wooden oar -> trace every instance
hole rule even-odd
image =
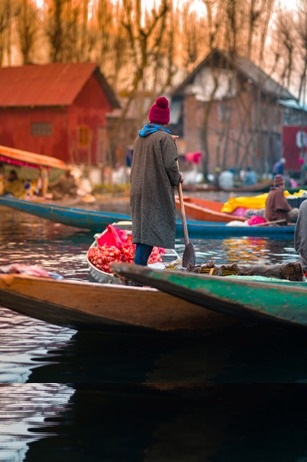
[[[185,247],[185,248],[182,259],[182,265],[185,269],[189,264],[194,266],[196,260],[194,247],[190,241],[189,242],[188,230],[187,226],[185,210],[183,198],[182,185],[183,184],[179,183],[178,188],[178,192],[180,203],[180,208],[183,226],[184,235]]]

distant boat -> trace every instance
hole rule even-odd
[[[261,182],[256,183],[252,185],[246,185],[234,186],[231,188],[220,188],[221,191],[228,192],[235,192],[233,193],[240,192],[255,192],[259,193],[268,192],[270,188],[272,185],[272,179],[268,179]]]
[[[101,232],[109,224],[124,220],[131,220],[130,215],[95,210],[61,206],[54,204],[43,203],[17,199],[9,197],[0,196],[0,205],[5,206],[49,220],[78,228],[86,229],[96,232]],[[226,223],[220,223],[204,221],[188,220],[187,224],[190,238],[219,238],[241,236],[250,236],[273,237],[276,239],[289,238],[293,239],[294,233],[294,225],[280,226],[249,226],[242,223],[238,226],[230,226]],[[176,238],[183,238],[183,227],[182,222],[179,218],[176,222]]]
[[[10,197],[0,196],[0,205],[4,205],[17,210],[55,222],[79,228],[97,231],[101,231],[109,224],[111,224],[116,221],[127,220],[131,218],[127,215],[116,213],[99,211],[62,206],[52,203],[43,203],[17,199]]]
[[[202,307],[219,313],[233,316],[243,321],[257,319],[307,327],[307,282],[291,282],[283,280],[272,280],[264,278],[257,281],[257,277],[228,277],[214,276],[169,270],[160,271],[136,265],[114,264],[114,269],[120,274],[148,286],[154,287],[164,292],[177,297],[181,300],[192,301]]]
[[[231,188],[224,188],[218,187],[212,184],[198,183],[200,184],[186,184],[184,182],[182,186],[184,191],[191,192],[203,192],[218,191],[239,193],[244,192],[256,192],[254,193],[268,192],[272,185],[272,181],[273,180],[269,179],[262,182],[259,182],[253,185],[248,185],[234,186]]]
[[[204,221],[221,222],[228,223],[235,220],[244,222],[246,218],[227,213],[222,212],[223,202],[215,201],[196,197],[192,197],[184,196],[184,206],[187,217],[197,220]],[[177,210],[181,211],[180,210],[180,202],[178,197],[176,195],[175,201]]]
[[[0,145],[0,163],[2,163],[6,172],[13,168],[18,168],[18,177],[26,179],[38,179],[38,169],[45,166],[48,171],[48,178],[49,184],[55,183],[68,168],[68,166],[61,160],[57,158],[45,155],[35,153],[19,149],[12,148],[7,146]]]

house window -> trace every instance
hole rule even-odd
[[[229,122],[231,115],[231,107],[228,101],[220,101],[217,107],[218,117],[218,121],[222,123],[224,123]]]
[[[31,134],[34,136],[50,136],[51,134],[52,128],[50,123],[44,123],[39,122],[35,123],[32,123],[31,128]]]
[[[78,129],[78,145],[81,147],[85,147],[89,146],[90,142],[90,132],[89,127],[85,126],[80,126]]]

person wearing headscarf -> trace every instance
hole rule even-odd
[[[16,170],[10,170],[9,174],[4,184],[4,194],[7,195],[11,196],[22,199],[25,193],[24,182],[18,178],[18,176]]]
[[[132,237],[136,247],[134,263],[145,266],[147,265],[148,259],[154,246],[165,248],[175,248],[176,221],[175,190],[183,178],[178,166],[178,156],[176,144],[176,137],[172,135],[167,126],[170,120],[170,109],[168,99],[162,96],[157,98],[155,102],[151,107],[148,115],[149,123],[145,124],[139,132],[134,144],[134,153],[132,163],[130,179],[130,204],[132,219]]]
[[[273,175],[279,174],[282,175],[284,174],[284,166],[286,162],[286,160],[283,156],[281,159],[276,162],[275,163],[273,166]]]
[[[290,206],[284,194],[284,188],[285,184],[284,177],[279,174],[274,176],[273,182],[273,186],[270,190],[266,201],[265,210],[265,219],[268,221],[277,221],[284,220],[284,223],[279,224],[286,224],[289,222],[295,222],[297,218],[298,214],[298,209]]]

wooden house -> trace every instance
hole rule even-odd
[[[172,91],[171,116],[171,127],[174,133],[180,136],[185,152],[202,152],[203,158],[203,170],[205,174],[213,171],[217,166],[223,169],[233,168],[237,171],[248,166],[253,167],[258,173],[271,172],[272,165],[283,155],[281,141],[283,119],[285,108],[281,103],[286,100],[295,100],[294,96],[286,89],[280,85],[249,60],[220,50],[215,50],[207,56],[183,82]]]
[[[95,63],[53,63],[41,65],[29,65],[0,68],[0,144],[56,157],[68,163],[77,164],[96,165],[106,162],[109,144],[107,129],[107,115],[120,106],[116,96]]]

